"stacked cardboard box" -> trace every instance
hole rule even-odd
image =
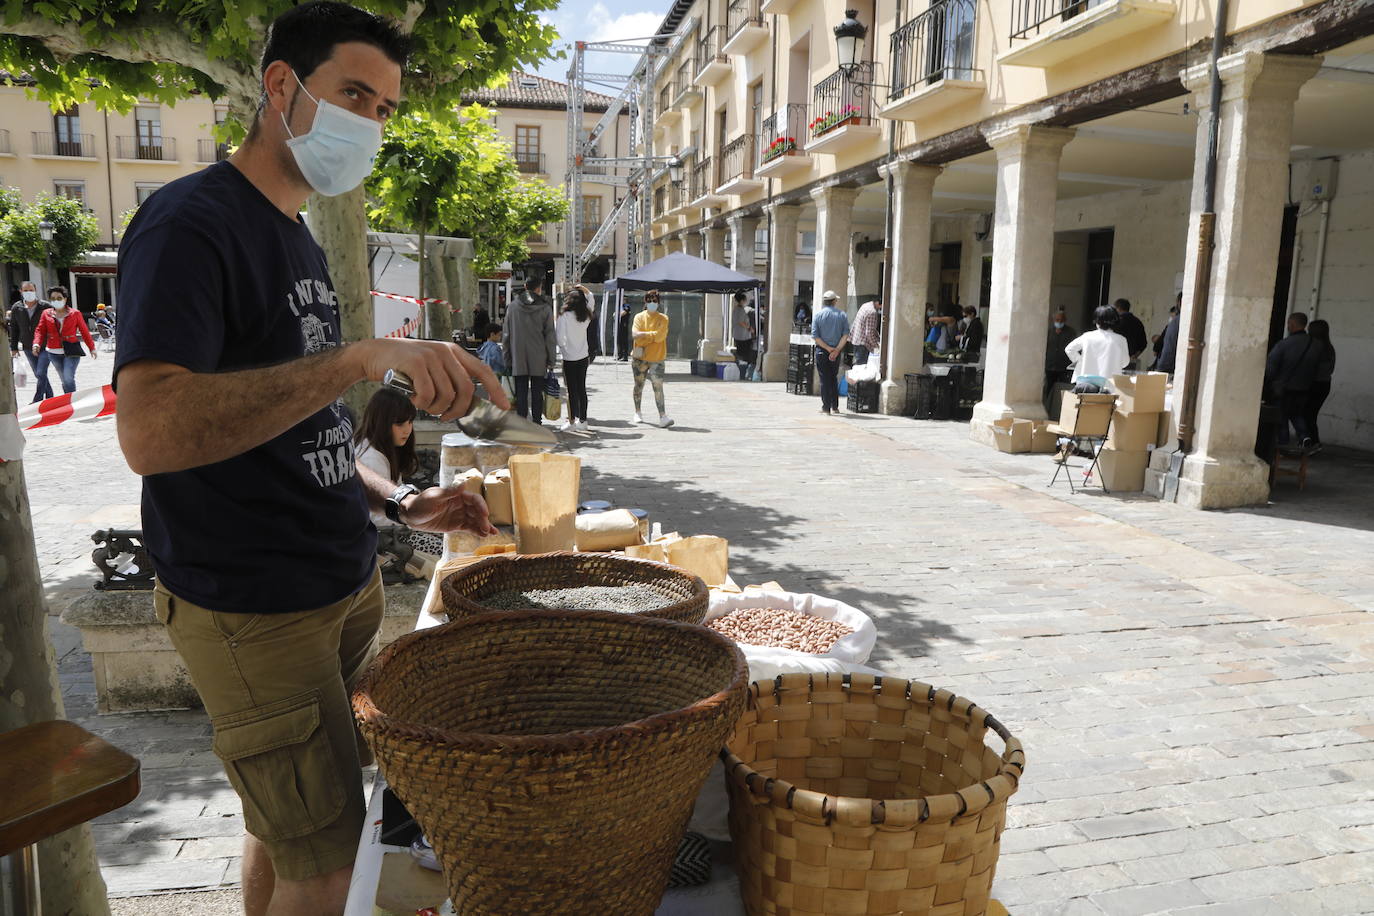
[[[1110,491],[1134,492],[1142,490],[1151,450],[1158,444],[1168,375],[1163,372],[1113,376],[1109,382],[1118,396],[1108,439],[1099,456],[1098,475],[1103,486]]]

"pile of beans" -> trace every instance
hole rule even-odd
[[[549,589],[511,589],[472,599],[486,607],[499,610],[542,609],[597,610],[625,613],[638,613],[660,609],[672,603],[672,599],[660,591],[646,585],[629,584],[615,587],[595,586]]]
[[[753,645],[783,648],[814,654],[825,653],[841,638],[854,632],[853,628],[833,620],[782,609],[759,608],[741,608],[707,622],[707,626],[737,641]]]

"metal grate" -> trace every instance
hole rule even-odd
[[[740,178],[752,178],[755,161],[755,150],[756,138],[751,134],[745,134],[732,141],[723,148],[721,155],[721,184]]]
[[[714,180],[713,161],[712,157],[706,157],[691,168],[691,199],[696,200],[713,191],[716,185]]]
[[[923,11],[892,34],[891,49],[893,79],[889,99],[896,99],[914,89],[944,79],[974,79],[980,74],[973,69],[974,36],[976,29],[976,6],[973,0],[940,0]]]
[[[151,161],[176,161],[175,139],[166,137],[157,138],[120,136],[116,140],[116,153],[118,159],[133,159]]]
[[[764,23],[760,7],[760,0],[731,0],[727,9],[727,34],[731,39],[744,28],[751,25],[760,26]]]
[[[519,171],[523,173],[546,173],[545,160],[547,155],[542,153],[516,152],[515,157]]]
[[[60,140],[51,132],[32,132],[34,155],[82,157],[94,157],[95,149],[93,134],[81,134],[63,135]]]
[[[1010,38],[1015,39],[1023,39],[1040,33],[1045,26],[1071,19],[1088,9],[1101,5],[1110,0],[1012,0],[1012,20]]]
[[[726,60],[721,50],[724,40],[724,29],[720,24],[705,29],[697,45],[697,54],[695,64],[695,74],[698,75],[713,62]]]
[[[856,67],[851,75],[840,69],[815,85],[811,121],[809,125],[810,137],[818,137],[846,124],[855,122],[863,124],[871,122],[870,95],[863,84],[873,84],[873,66],[871,62],[863,62]]]
[[[762,122],[762,134],[758,143],[759,164],[764,163],[792,151],[798,151],[805,143],[808,117],[805,103],[791,103]]]

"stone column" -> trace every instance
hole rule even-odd
[[[981,218],[976,216],[960,220],[961,257],[960,264],[959,300],[961,305],[980,305],[981,284],[983,260],[983,242],[976,237]]]
[[[1061,151],[1073,136],[1073,130],[1022,124],[987,132],[987,139],[997,156],[997,181],[991,299],[987,325],[983,399],[974,409],[970,435],[977,441],[993,445],[992,421],[1010,417],[1038,419],[1046,417],[1042,401],[1045,329],[1049,320],[1057,178]]]
[[[849,266],[852,253],[851,239],[853,206],[859,192],[858,188],[836,187],[814,189],[810,194],[816,204],[816,246],[814,258],[814,285],[813,314],[821,309],[823,292],[832,289],[840,298],[840,308],[848,307],[848,290]]]
[[[682,252],[684,245],[683,241],[681,237],[671,237],[666,240],[666,253]]]
[[[650,251],[651,256],[650,261],[657,260],[665,255],[667,251],[663,242],[659,241],[652,244]]]
[[[1283,210],[1288,196],[1288,171],[1294,107],[1300,87],[1317,72],[1322,58],[1243,52],[1223,57],[1218,66],[1223,85],[1215,197],[1215,233],[1208,313],[1198,383],[1192,453],[1184,460],[1176,501],[1193,508],[1221,508],[1265,503],[1268,495],[1268,467],[1254,455]],[[1192,311],[1199,215],[1203,208],[1210,78],[1206,64],[1183,71],[1183,83],[1193,92],[1199,115],[1192,203],[1174,397],[1175,410],[1181,406],[1185,387],[1187,339]]]
[[[885,414],[900,414],[906,405],[905,374],[919,371],[922,362],[925,327],[925,296],[930,262],[931,214],[934,182],[943,169],[909,162],[880,166],[880,175],[893,180],[893,225],[891,301],[884,304],[883,357],[886,378],[881,387],[880,408]]]
[[[801,209],[798,205],[773,204],[769,207],[772,217],[769,241],[770,247],[770,270],[768,278],[768,300],[767,349],[762,362],[762,371],[765,382],[781,382],[786,380],[789,346],[795,310],[793,303],[796,289],[796,257],[798,225]]]
[[[695,231],[691,231],[684,234],[684,250],[686,254],[698,258],[702,256],[703,246],[703,238],[701,232]]]
[[[750,276],[755,276],[756,254],[755,250],[757,229],[760,221],[758,217],[737,215],[726,219],[731,238],[731,269]],[[727,352],[733,345],[733,340],[730,323],[733,295],[729,294],[709,298],[718,300],[712,305],[719,313],[719,319],[722,325],[722,341],[720,349]]]
[[[698,346],[698,360],[714,361],[723,344],[724,336],[724,328],[718,303],[711,301],[716,297],[703,295],[703,320],[702,337]],[[705,260],[725,266],[724,245],[725,229],[713,226],[701,231],[705,241]]]

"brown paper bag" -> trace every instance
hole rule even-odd
[[[513,511],[518,552],[526,554],[575,549],[576,542],[575,520],[580,488],[580,458],[559,454],[513,455],[510,462]]]
[[[666,563],[667,559],[664,545],[656,543],[627,546],[624,550],[625,555],[629,557]]]
[[[728,540],[715,536],[695,536],[678,540],[667,545],[666,552],[669,563],[689,571],[702,578],[708,586],[718,586],[724,584],[728,577]]]
[[[514,525],[510,472],[505,468],[488,474],[484,482],[484,493],[492,525]]]
[[[577,549],[581,551],[601,551],[629,547],[641,543],[641,533],[638,518],[626,509],[577,515],[575,521]]]
[[[474,468],[455,476],[452,485],[456,488],[461,488],[474,495],[481,495],[482,491],[484,478],[482,472]]]

